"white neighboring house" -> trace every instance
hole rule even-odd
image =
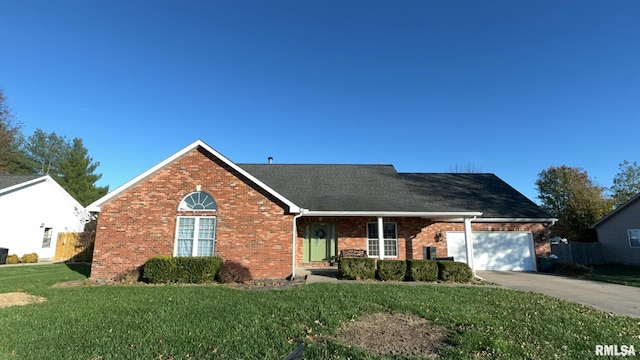
[[[47,175],[14,175],[0,174],[0,248],[8,248],[8,253],[20,256],[29,253],[37,253],[40,261],[54,260],[56,241],[59,232],[82,232],[85,224],[89,219],[89,214],[81,204],[77,201],[52,178]]]

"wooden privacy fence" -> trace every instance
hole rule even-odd
[[[557,256],[558,256],[558,262],[569,264],[596,265],[604,264],[603,263],[601,248],[601,243],[570,243],[566,244],[562,243],[558,244],[551,244],[551,252]]]
[[[79,240],[80,233],[75,233],[66,232],[62,233],[58,233],[56,244],[55,252],[54,261],[62,261],[70,259],[77,256],[85,250],[85,247],[80,245]]]

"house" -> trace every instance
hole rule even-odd
[[[56,249],[56,240],[59,232],[79,232],[83,230],[89,215],[81,204],[77,201],[52,178],[47,175],[16,175],[0,174],[0,247],[8,249],[9,254],[16,254],[20,256],[30,253],[36,253],[41,261],[53,260]]]
[[[91,204],[87,210],[99,213],[91,277],[108,279],[139,266],[154,255],[217,255],[240,263],[247,267],[255,278],[282,278],[294,275],[297,266],[323,265],[344,249],[364,249],[370,257],[390,259],[416,259],[451,256],[457,260],[466,261],[476,269],[535,270],[535,255],[549,253],[549,243],[541,236],[555,220],[524,196],[493,174],[445,174],[399,173],[390,165],[236,164],[202,141],[198,140]]]
[[[640,265],[640,194],[638,194],[609,213],[592,226],[596,229],[598,241],[601,245],[602,260],[606,263],[613,263],[633,265]]]

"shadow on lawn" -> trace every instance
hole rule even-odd
[[[78,273],[83,275],[88,278],[90,277],[91,269],[91,264],[89,263],[65,263],[66,266],[71,270]]]

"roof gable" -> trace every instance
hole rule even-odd
[[[290,212],[299,212],[298,206],[282,195],[255,177],[244,170],[201,140],[197,140],[146,171],[97,200],[88,206],[87,210],[94,212],[99,212],[103,204],[116,197],[140,181],[154,173],[189,152],[200,147],[245,177],[249,180],[275,197],[288,206]]]
[[[619,213],[625,211],[625,209],[629,207],[634,203],[640,200],[640,193],[638,193],[630,199],[613,210],[604,216],[590,227],[594,228],[598,227]]]
[[[78,209],[85,209],[80,203],[49,175],[12,175],[2,174],[0,177],[0,196],[8,193],[25,189],[37,184],[48,182],[54,189],[70,199]]]

